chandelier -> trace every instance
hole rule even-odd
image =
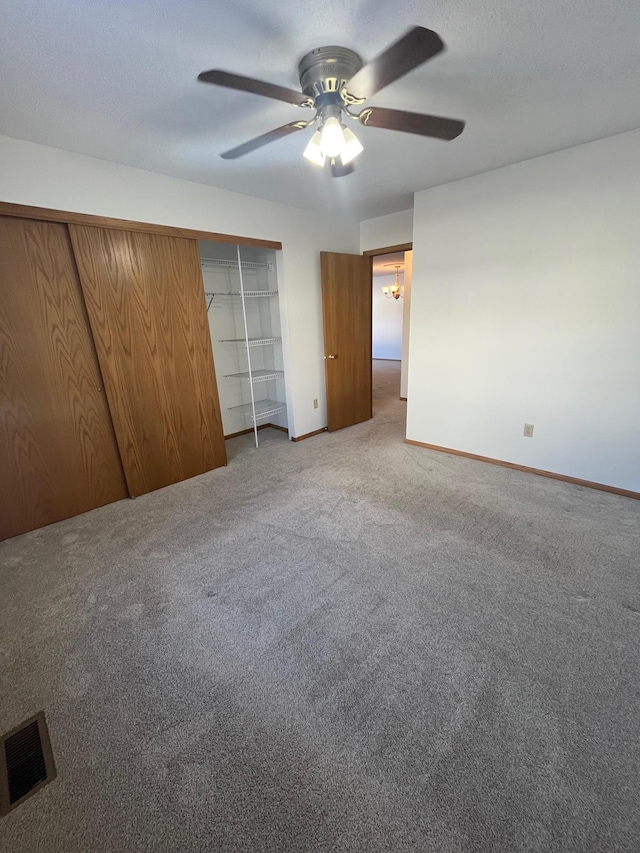
[[[399,271],[405,265],[402,263],[397,263],[395,264],[385,264],[384,267],[394,267],[396,271],[395,276],[395,280],[394,285],[382,287],[382,291],[387,298],[392,298],[397,300],[401,297],[404,297],[404,285],[400,286]]]

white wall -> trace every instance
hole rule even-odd
[[[416,194],[407,437],[413,439],[640,492],[640,131],[632,131]],[[533,439],[522,436],[524,422],[536,425]]]
[[[323,250],[357,253],[359,249],[359,223],[341,220],[338,214],[323,217],[295,208],[204,185],[123,166],[11,138],[0,136],[0,200],[17,203],[280,241],[283,245],[282,262],[283,275],[279,275],[279,287],[289,331],[283,330],[283,343],[289,369],[287,380],[293,405],[291,420],[294,435],[300,435],[326,426],[326,415],[319,252]],[[313,398],[319,398],[319,409],[312,409]]]
[[[381,248],[408,243],[412,242],[413,232],[413,210],[411,209],[392,214],[360,222],[360,251],[363,252],[372,249]]]
[[[404,299],[397,300],[385,296],[382,291],[382,287],[394,285],[395,280],[395,273],[391,275],[373,275],[372,307],[373,311],[372,358],[383,359],[400,360],[402,356],[403,307]],[[400,285],[404,286],[404,276],[401,272],[399,277]]]

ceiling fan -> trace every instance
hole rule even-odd
[[[372,106],[354,113],[353,109],[390,84],[443,51],[446,47],[436,32],[422,27],[413,27],[366,66],[358,54],[343,46],[325,46],[313,50],[302,58],[298,67],[301,92],[277,85],[217,69],[202,72],[198,77],[200,81],[276,99],[294,105],[315,110],[315,116],[307,121],[295,121],[268,132],[221,154],[224,159],[236,159],[272,142],[320,122],[305,150],[304,157],[322,168],[327,161],[335,178],[353,172],[352,160],[364,149],[355,135],[345,124],[345,116],[365,126],[406,132],[450,141],[462,133],[465,123],[459,120]]]

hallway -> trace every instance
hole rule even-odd
[[[400,384],[401,362],[396,360],[372,359],[373,388],[373,415],[380,414],[392,414],[402,418],[406,418],[406,402],[400,400]]]

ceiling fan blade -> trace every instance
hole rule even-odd
[[[274,99],[302,107],[312,107],[314,102],[312,98],[300,92],[277,85],[217,69],[213,69],[199,74],[197,79],[201,82],[209,83]]]
[[[436,33],[423,27],[414,27],[372,61],[361,68],[347,83],[347,92],[359,101],[367,99],[407,73],[437,55],[445,49],[445,45]]]
[[[363,109],[358,118],[361,124],[368,127],[374,127],[416,134],[446,140],[452,140],[461,134],[465,126],[465,122],[460,120],[377,107]]]
[[[225,152],[220,155],[223,159],[236,159],[270,143],[285,137],[292,133],[306,128],[310,122],[298,121],[279,127]]]
[[[356,169],[352,163],[348,163],[346,166],[339,162],[335,161],[331,163],[331,171],[332,177],[343,177],[353,173]]]

